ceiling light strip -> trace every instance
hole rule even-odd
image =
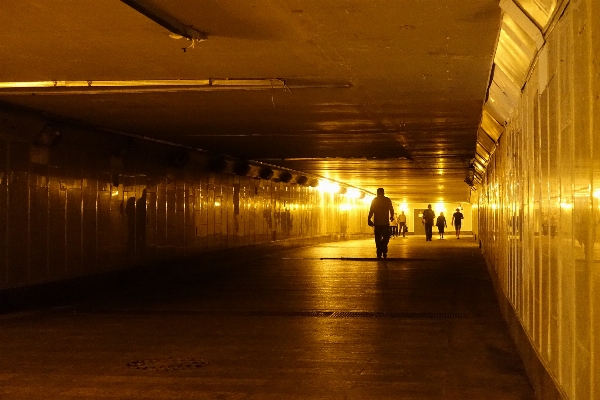
[[[188,80],[106,80],[56,81],[33,81],[11,82],[0,82],[0,89],[5,88],[46,88],[79,87],[154,87],[158,86],[177,87],[210,86],[264,86],[269,88],[274,87],[283,87],[285,83],[284,79],[274,78],[269,79],[210,79]]]
[[[32,92],[23,89],[41,89],[35,94],[88,94],[135,93],[152,91],[171,92],[181,91],[216,90],[256,90],[279,89],[290,90],[290,86],[287,85],[285,79],[277,78],[243,79],[211,78],[207,79],[187,80],[119,80],[39,81],[0,82],[0,94],[28,94]],[[322,88],[334,89],[345,88],[350,88],[351,84],[329,84],[315,83],[309,84],[291,85],[293,89]],[[50,89],[72,89],[74,88],[86,88],[86,90],[52,91]]]

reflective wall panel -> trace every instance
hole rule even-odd
[[[196,156],[191,152],[189,162],[185,166],[171,161],[179,148],[140,139],[83,130],[70,126],[55,126],[36,116],[13,110],[0,110],[0,289],[22,286],[99,273],[210,251],[282,240],[306,238],[328,235],[347,235],[370,232],[367,223],[368,204],[363,200],[350,198],[343,195],[321,192],[318,188],[227,173],[207,172],[206,155]],[[39,136],[51,128],[60,131],[60,139],[54,144],[39,144]]]
[[[536,65],[523,90],[519,106],[513,113],[487,169],[479,201],[479,230],[484,252],[498,275],[502,287],[530,340],[548,370],[569,399],[596,399],[600,398],[600,246],[600,75],[598,71],[600,32],[600,5],[597,0],[571,1],[560,21],[549,36]]]

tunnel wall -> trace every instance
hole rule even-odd
[[[509,121],[488,167],[481,190],[479,230],[484,252],[512,315],[508,320],[520,325],[514,332],[519,348],[527,341],[531,351],[521,351],[540,398],[551,399],[555,396],[544,392],[543,377],[534,372],[536,363],[540,363],[558,388],[559,395],[571,399],[600,399],[600,391],[600,71],[600,5],[598,1],[572,1],[549,36],[522,93],[520,103]]]
[[[207,172],[208,156],[186,149],[132,137],[85,129],[69,124],[50,122],[39,116],[0,107],[0,290],[68,279],[138,266],[214,250],[313,237],[349,235],[366,231],[366,207],[361,200],[348,199],[338,194],[323,193],[311,187],[226,173]],[[55,131],[61,132],[57,142],[51,143]]]

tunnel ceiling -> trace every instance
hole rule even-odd
[[[161,139],[228,155],[264,162],[334,179],[372,191],[381,186],[396,201],[429,202],[441,200],[459,202],[468,200],[470,188],[464,182],[475,144],[500,21],[499,0],[342,0],[334,1],[312,0],[169,0],[139,1],[143,6],[206,35],[207,40],[201,42],[173,38],[171,32],[120,0],[3,0],[0,9],[0,82],[63,81],[114,81],[201,80],[204,84],[187,86],[0,89],[0,101],[37,110],[94,126]]]

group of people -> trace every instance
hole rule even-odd
[[[423,212],[422,218],[422,222],[425,228],[426,238],[427,241],[432,241],[434,220],[439,232],[440,239],[444,239],[445,228],[447,228],[447,224],[446,219],[443,212],[440,212],[440,215],[435,220],[435,213],[432,209],[431,203],[429,204],[427,209]],[[460,240],[460,233],[462,224],[462,220],[464,217],[459,208],[456,208],[456,212],[452,215],[451,225],[455,226],[456,238]]]
[[[403,210],[400,215],[396,214],[394,218],[390,222],[390,237],[393,238],[399,236],[400,234],[404,237],[408,230],[406,215],[405,215]]]
[[[368,216],[368,225],[374,228],[376,248],[378,258],[387,258],[389,240],[391,236],[398,235],[399,229],[404,237],[407,229],[406,218],[403,210],[400,216],[395,217],[392,201],[386,196],[383,188],[377,188],[377,197],[373,198]],[[436,219],[430,203],[422,215],[422,222],[425,228],[426,240],[431,242],[433,234],[433,230],[434,220],[440,235],[440,239],[444,239],[444,234],[447,223],[443,211]],[[456,234],[456,238],[460,240],[460,234],[463,216],[458,207],[452,217],[451,223],[455,228]]]

